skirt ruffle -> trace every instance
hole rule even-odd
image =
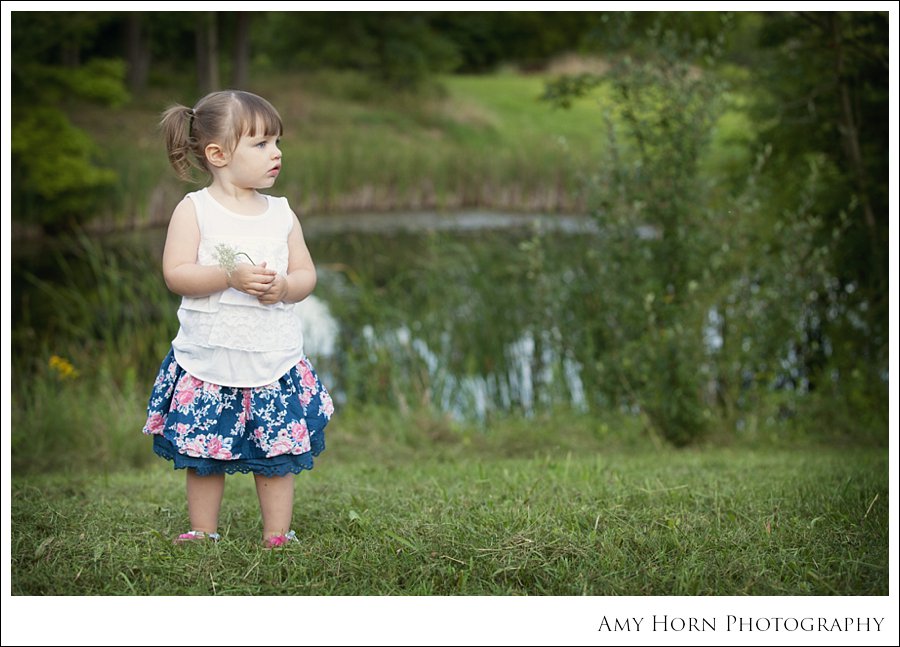
[[[203,381],[191,375],[179,365],[171,350],[162,364],[149,400],[147,421],[142,433],[154,436],[154,452],[172,462],[175,469],[193,468],[201,475],[238,472],[277,476],[313,468],[313,458],[325,449],[324,429],[333,414],[333,402],[305,356],[276,382],[262,387],[227,387]]]

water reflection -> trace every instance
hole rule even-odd
[[[306,348],[318,367],[328,367],[336,381],[331,392],[339,403],[342,399],[397,403],[402,409],[420,401],[457,418],[483,420],[495,413],[515,411],[529,416],[541,409],[563,406],[586,411],[591,405],[583,373],[584,359],[577,349],[588,329],[584,319],[594,317],[593,306],[581,292],[594,290],[580,265],[596,227],[590,218],[566,216],[556,221],[547,217],[518,215],[469,213],[417,218],[405,215],[365,216],[343,223],[351,228],[336,233],[308,218],[303,226],[320,274],[314,305],[305,316],[307,328],[328,330],[327,349],[336,348],[332,363],[320,361],[310,343]]]
[[[411,407],[420,404],[436,407],[454,417],[483,420],[495,412],[516,411],[530,416],[543,408],[563,406],[586,410],[599,401],[596,377],[588,378],[585,371],[597,349],[597,300],[592,278],[580,264],[596,238],[596,223],[589,217],[470,212],[451,214],[376,214],[303,218],[304,233],[320,274],[318,288],[296,310],[304,335],[305,348],[338,403],[364,401]],[[54,345],[74,314],[78,316],[77,336],[114,335],[122,326],[96,326],[92,321],[128,321],[127,337],[107,352],[129,352],[136,367],[138,375],[153,373],[159,350],[177,331],[177,298],[165,289],[159,266],[165,231],[160,229],[60,245],[60,252],[17,253],[14,265],[14,310],[19,341],[30,343],[44,332]],[[60,299],[53,307],[34,297],[41,292],[26,275],[34,275]]]
[[[421,362],[427,372],[423,381],[429,388],[428,399],[439,406],[440,410],[460,420],[473,419],[484,421],[491,413],[518,410],[529,416],[534,415],[536,406],[551,407],[562,403],[584,412],[589,407],[581,375],[582,364],[573,358],[561,356],[560,350],[546,341],[550,334],[542,330],[545,342],[542,346],[540,361],[536,356],[537,348],[532,331],[527,331],[501,351],[506,363],[500,370],[485,374],[461,375],[447,370],[448,359],[431,348],[427,341],[417,336],[406,326],[378,333],[373,326],[367,324],[361,329],[368,360],[374,364],[383,356],[394,358],[401,364],[411,355]],[[564,385],[553,385],[560,377],[560,367]],[[541,367],[537,373],[534,369],[537,365]],[[562,394],[564,401],[556,401]]]
[[[597,223],[591,217],[569,214],[549,215],[504,213],[475,211],[445,213],[431,212],[385,213],[315,216],[304,219],[303,225],[306,236],[333,235],[351,231],[384,235],[402,232],[420,233],[430,231],[468,232],[501,229],[524,229],[538,227],[545,231],[573,234],[582,233],[598,233]]]

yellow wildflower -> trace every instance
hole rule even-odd
[[[57,355],[51,355],[49,362],[49,366],[51,370],[55,372],[60,379],[74,379],[78,377],[79,373],[71,363],[66,359]]]

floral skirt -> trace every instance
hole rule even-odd
[[[147,421],[142,433],[154,436],[154,453],[173,461],[175,469],[194,468],[201,475],[241,472],[251,472],[267,476],[279,476],[313,468],[313,458],[325,449],[324,429],[333,414],[332,400],[305,356],[278,380],[266,386],[245,388],[223,386],[199,380],[179,366],[171,350],[163,362],[149,400]]]

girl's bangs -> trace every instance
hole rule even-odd
[[[258,135],[271,136],[281,136],[283,132],[283,128],[281,120],[277,113],[268,110],[250,112],[242,121],[242,135],[246,135],[253,137]]]
[[[281,136],[283,132],[282,120],[276,110],[267,102],[259,97],[247,94],[242,97],[240,112],[240,129],[239,136],[246,135],[253,137],[258,135],[271,136]]]

